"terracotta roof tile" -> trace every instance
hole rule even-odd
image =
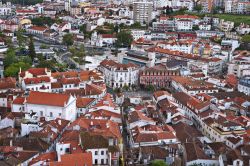
[[[56,152],[50,152],[42,154],[41,154],[38,156],[32,159],[28,164],[28,165],[32,165],[37,163],[39,162],[43,162],[41,163],[45,164],[49,162],[56,161],[57,156]]]
[[[80,166],[92,166],[92,155],[89,151],[88,153],[81,153],[69,154],[65,154],[61,156],[61,161],[57,162],[53,162],[48,165],[53,166],[71,166],[75,165]]]
[[[94,101],[96,100],[93,98],[77,98],[76,103],[77,108],[85,108],[86,107]]]
[[[70,96],[70,95],[65,94],[51,93],[43,92],[39,92],[31,91],[27,99],[26,103],[33,104],[43,105],[47,105],[63,107],[68,103]]]
[[[38,77],[36,78],[28,78],[24,79],[24,81],[26,85],[29,84],[33,84],[46,83],[50,82],[50,78],[48,77]]]

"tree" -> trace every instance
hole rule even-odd
[[[199,30],[199,26],[198,25],[194,25],[193,28],[194,31]]]
[[[151,92],[155,90],[154,86],[152,85],[148,85],[147,87],[146,85],[146,90],[148,91],[152,91]]]
[[[128,91],[129,89],[130,88],[126,85],[124,85],[123,88],[124,91]]]
[[[73,45],[74,43],[73,35],[71,34],[65,34],[63,37],[63,42],[66,46],[67,44],[67,47]]]
[[[29,47],[29,55],[33,63],[35,57],[36,57],[35,47],[34,46],[33,38],[34,37],[30,36]]]
[[[195,6],[194,9],[195,10],[198,12],[202,11],[203,8],[202,5],[199,4]]]
[[[250,35],[244,35],[241,40],[243,43],[250,43]]]
[[[140,29],[143,27],[141,26],[140,22],[136,22],[130,26],[131,28]]]
[[[54,67],[54,63],[51,61],[41,60],[37,66],[35,67],[42,68],[47,68],[52,69]]]
[[[27,56],[19,58],[19,61],[24,62],[24,63],[32,65],[32,59],[30,57]]]
[[[194,9],[198,4],[199,1],[200,3],[200,0],[192,0],[194,5]]]
[[[37,17],[35,18],[34,18],[31,20],[33,25],[42,26],[46,25],[50,26],[56,22],[57,21],[59,20],[55,20],[50,17]]]
[[[31,66],[30,64],[22,62],[16,62],[18,63],[14,63],[10,65],[10,66],[5,69],[4,74],[6,77],[15,77],[17,76],[20,69],[20,67],[22,71],[29,69]]]
[[[23,47],[24,45],[25,39],[23,35],[23,31],[19,30],[16,32],[16,33],[18,44],[19,47]]]
[[[128,31],[123,30],[121,31],[117,34],[117,46],[122,46],[129,47],[131,44],[133,40],[133,38],[130,32]]]
[[[150,166],[169,166],[162,160],[153,160],[150,164]]]
[[[79,50],[77,53],[77,56],[81,58],[83,58],[85,55],[85,47],[82,43],[82,45],[80,45]]]
[[[13,47],[13,45],[12,41],[10,37],[5,37],[5,39],[4,39],[7,46],[9,47]]]
[[[87,31],[87,25],[85,24],[81,25],[79,28],[80,32],[84,33],[84,35]]]
[[[163,7],[164,11],[165,9],[164,14],[168,14],[172,13],[172,12],[171,8],[167,5],[167,7]]]
[[[72,56],[78,57],[79,58],[83,58],[85,55],[85,49],[84,45],[80,45],[80,47],[78,48],[73,47],[73,46],[69,48],[70,53],[71,51]]]
[[[40,49],[45,49],[50,48],[45,44],[41,44],[40,47]]]
[[[4,66],[5,68],[16,62],[17,62],[16,55],[15,54],[15,50],[13,48],[9,48],[6,53],[6,55],[4,59]]]
[[[137,85],[133,84],[132,83],[131,87],[134,91],[135,90],[137,89]]]
[[[42,0],[24,0],[26,1],[22,0],[12,0],[10,1],[14,4],[29,5],[27,6],[32,5],[36,5],[37,3],[41,3],[44,1]],[[9,1],[7,0],[3,0],[2,2],[5,4],[5,3]]]

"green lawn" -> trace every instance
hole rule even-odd
[[[188,14],[192,15],[196,15],[202,18],[203,17],[206,15],[209,16],[217,17],[221,19],[224,19],[226,21],[233,21],[235,24],[235,26],[241,25],[239,24],[242,23],[249,24],[250,26],[250,16],[248,15],[242,15],[226,14],[203,14],[195,13],[185,12]]]
[[[235,26],[237,26],[241,23],[249,24],[250,26],[250,16],[248,15],[240,15],[224,14],[215,14],[214,16],[219,18],[222,19],[223,19],[227,21],[231,21],[235,22]]]

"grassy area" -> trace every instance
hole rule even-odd
[[[214,16],[219,18],[222,19],[223,19],[227,21],[233,21],[235,24],[235,26],[241,25],[239,24],[242,23],[249,24],[250,26],[250,16],[244,15],[240,15],[224,14],[215,14]]]
[[[191,13],[187,12],[187,14],[194,15],[201,17],[204,17],[205,15],[210,16],[217,17],[221,19],[224,19],[226,21],[233,21],[235,24],[235,26],[241,25],[239,24],[242,23],[249,24],[250,26],[250,16],[246,15],[242,15],[226,14],[207,14]]]

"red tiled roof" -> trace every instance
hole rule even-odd
[[[7,89],[16,88],[16,82],[15,78],[9,77],[5,78],[1,78],[0,81],[0,89]]]
[[[46,75],[46,70],[48,69],[44,68],[31,68],[27,70],[20,73],[20,77],[24,77],[25,75],[25,73],[26,71],[30,73],[34,76],[37,76]]]
[[[28,78],[24,79],[25,84],[32,84],[45,83],[46,81],[46,83],[50,82],[50,78],[48,77],[38,77],[36,78]]]
[[[109,120],[97,119],[86,119],[81,117],[79,118],[70,124],[68,128],[72,128],[75,126],[79,126],[81,129],[86,130],[90,130],[93,132],[99,133],[103,135],[106,135],[112,137],[121,138],[121,135],[120,130],[118,124],[114,122]]]
[[[93,98],[77,98],[76,103],[77,108],[82,108],[86,107],[96,99]]]
[[[14,99],[13,104],[23,105],[25,100],[25,97],[16,97],[18,98]]]
[[[56,120],[47,121],[42,124],[42,127],[46,126],[50,126],[57,129],[58,131],[59,132],[60,132],[68,125],[70,121],[58,118],[54,119]]]
[[[59,81],[63,84],[73,84],[78,85],[80,83],[80,79],[78,78],[63,78]]]
[[[8,153],[17,151],[17,147],[15,146],[0,146],[0,151],[3,153]]]
[[[16,10],[17,13],[38,13],[34,10]]]
[[[163,131],[163,132],[147,133],[138,133],[135,137],[135,142],[139,143],[140,142],[153,142],[162,140],[167,139],[175,139],[176,137],[172,132],[168,132]]]
[[[44,31],[48,29],[47,27],[43,26],[33,26],[28,29],[30,29],[38,31]]]
[[[77,166],[75,165],[80,166],[92,166],[92,153],[88,152],[86,153],[81,153],[69,154],[65,154],[61,156],[61,161],[59,162],[55,162],[48,164],[51,166]]]
[[[188,15],[184,14],[186,15],[178,15],[174,16],[174,18],[179,19],[197,19],[200,17],[192,15]]]
[[[112,34],[101,34],[102,38],[114,38],[116,37]]]
[[[87,114],[91,115],[92,120],[93,119],[98,118],[106,119],[105,118],[111,119],[112,118],[117,118],[121,119],[121,115],[117,113],[112,112],[105,110],[101,109],[101,110],[94,111]]]
[[[40,162],[41,162],[46,165],[46,163],[54,161],[56,161],[57,156],[56,152],[50,152],[42,154],[41,154],[38,156],[32,159],[28,164],[28,165],[32,165],[37,163]]]
[[[124,64],[119,63],[112,60],[107,59],[103,60],[100,64],[102,66],[108,68],[114,67],[118,69],[128,70],[126,69],[130,68],[135,68],[139,67],[137,65],[132,63]]]
[[[107,93],[94,107],[99,107],[103,106],[116,107],[115,103],[113,102],[113,98],[111,94]]]
[[[55,106],[64,107],[66,103],[67,104],[70,97],[70,95],[65,94],[51,93],[43,92],[39,92],[31,91],[29,97],[27,97],[27,102],[25,102],[31,104],[46,105]]]
[[[157,98],[164,95],[170,96],[170,94],[166,91],[155,91],[157,92],[153,92],[155,93],[153,94],[155,98]]]
[[[168,49],[164,49],[159,47],[153,47],[151,48],[150,48],[146,51],[151,52],[156,52],[169,55],[174,57],[177,56],[175,57],[180,57],[188,59],[194,59],[196,60],[200,58],[198,56],[193,54],[189,54],[179,51],[173,51]]]
[[[236,137],[227,137],[227,140],[234,144],[234,145],[238,143],[243,139],[239,137],[234,138]]]
[[[128,119],[129,123],[131,123],[142,120],[152,122],[154,122],[154,120],[146,116],[141,112],[137,110],[134,111],[129,114],[129,118]]]

